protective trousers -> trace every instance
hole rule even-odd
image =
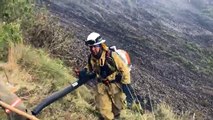
[[[18,97],[8,89],[6,84],[1,81],[0,82],[0,100],[16,108],[25,112],[26,112],[26,108],[20,98]],[[5,109],[6,114],[8,115],[8,119],[11,120],[26,120],[26,118],[11,111],[7,109]]]
[[[111,83],[108,85],[106,85],[102,83],[98,83],[97,88],[97,94],[95,100],[96,98],[97,107],[100,113],[104,119],[105,120],[113,120],[115,116],[119,115],[121,110],[125,108],[126,104],[125,99],[126,101],[126,97],[125,95],[122,91],[117,84],[118,83]]]

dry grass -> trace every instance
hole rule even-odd
[[[69,69],[63,66],[63,64],[57,60],[52,59],[46,54],[40,50],[34,49],[28,46],[25,46],[21,44],[11,45],[9,50],[8,59],[7,63],[1,63],[0,76],[1,80],[6,81],[4,82],[9,82],[11,86],[11,90],[15,88],[14,92],[25,101],[26,105],[32,109],[36,105],[43,99],[54,92],[66,86],[75,79],[70,73]],[[92,119],[96,117],[88,112],[92,107],[85,100],[91,101],[93,99],[91,94],[89,90],[84,86],[82,86],[76,91],[57,101],[46,108],[38,117],[42,119],[51,119],[49,120],[58,119],[68,119],[72,118],[81,119],[87,118]]]
[[[17,45],[11,45],[9,50],[8,61],[7,63],[1,63],[0,77],[2,81],[9,82],[11,86],[11,90],[15,88],[14,92],[24,100],[28,108],[32,109],[35,106],[43,99],[57,90],[61,89],[65,86],[69,85],[70,80],[76,79],[70,75],[70,71],[59,62],[55,62],[44,53],[28,46],[28,47],[21,44]],[[74,92],[55,102],[43,110],[40,115],[37,116],[41,119],[52,120],[88,120],[98,120],[98,114],[95,108],[94,103],[94,97],[90,91],[84,86],[82,86]],[[159,104],[154,114],[147,112],[142,115],[136,112],[129,110],[123,110],[121,116],[121,120],[182,120],[186,120],[190,119],[188,114],[180,116],[176,115],[170,107],[165,104]],[[60,74],[59,76],[55,76],[51,74]],[[41,75],[40,72],[46,73]],[[52,67],[56,65],[58,67]],[[60,81],[56,80],[60,78]],[[2,114],[1,110],[0,114]]]
[[[76,79],[72,75],[71,70],[65,66],[61,60],[54,58],[50,58],[49,54],[41,49],[37,49],[21,44],[16,44],[12,41],[9,45],[8,50],[3,51],[8,54],[7,62],[0,62],[0,80],[4,81],[10,84],[7,84],[9,89],[23,99],[28,108],[31,109],[33,108],[43,99],[54,92],[61,89],[65,86],[69,85],[69,83]],[[94,101],[94,96],[91,91],[84,86],[82,86],[74,92],[55,102],[49,106],[44,109],[38,116],[41,120],[98,120],[98,114],[95,108]],[[61,51],[60,50],[66,53],[67,49],[69,49],[69,45],[71,42],[69,38],[74,37],[66,33],[58,26],[61,26],[47,19],[50,16],[46,16],[46,13],[37,15],[36,18],[35,23],[30,23],[30,25],[24,27],[29,28],[25,31],[24,29],[25,42],[33,44],[35,47],[39,47],[48,49],[49,53],[61,54],[57,52]],[[148,113],[142,115],[136,112],[130,110],[126,110],[122,111],[121,120],[187,120],[187,118],[183,119],[174,114],[171,108],[170,108],[165,105],[160,105],[157,110],[154,114]],[[22,41],[23,37],[18,26],[16,24],[12,24],[7,27],[18,33],[17,36],[8,37],[3,36],[8,39],[14,38],[14,40],[19,39]],[[6,114],[3,115],[3,111],[0,111],[0,119],[6,119]],[[2,36],[7,32],[10,36],[14,34],[9,32],[2,29]]]

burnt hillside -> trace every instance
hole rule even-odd
[[[88,51],[84,44],[84,40],[90,32],[95,31],[102,33],[109,45],[115,45],[119,48],[123,48],[129,52],[131,56],[133,65],[132,76],[133,85],[138,93],[141,95],[145,95],[149,92],[155,103],[165,101],[170,105],[174,107],[177,112],[189,111],[195,114],[202,119],[213,119],[213,34],[213,19],[210,15],[203,12],[205,9],[212,7],[212,2],[209,0],[190,0],[119,0],[120,1],[112,0],[77,0],[65,0],[61,1],[51,0],[52,1],[45,0],[45,3],[51,11],[61,22],[67,29],[74,32],[75,40],[68,51],[55,51],[54,54],[60,54],[67,63],[67,64],[82,67],[86,62],[87,53]]]

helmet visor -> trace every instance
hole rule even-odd
[[[88,46],[90,46],[100,44],[103,42],[104,42],[104,41],[100,35],[99,37],[98,37],[94,40],[88,40],[84,43]]]
[[[93,40],[89,40],[85,42],[86,47],[87,46],[91,46],[95,44],[96,42]]]

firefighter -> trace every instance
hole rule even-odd
[[[0,82],[0,100],[16,108],[17,108],[22,111],[26,112],[26,108],[20,98],[8,89],[6,84],[1,81]],[[11,111],[7,109],[5,109],[5,113],[7,114],[8,118],[8,120],[27,120],[26,118]]]
[[[126,106],[126,96],[123,91],[122,87],[124,87],[129,84],[130,84],[130,71],[128,67],[117,53],[115,52],[110,51],[104,40],[99,33],[93,32],[91,33],[90,33],[85,41],[85,43],[89,48],[91,53],[90,54],[88,59],[88,63],[84,70],[88,72],[92,72],[96,74],[96,78],[98,82],[97,86],[96,87],[96,95],[95,99],[97,108],[99,111],[102,117],[101,118],[105,120],[111,120],[119,117],[121,112]]]

